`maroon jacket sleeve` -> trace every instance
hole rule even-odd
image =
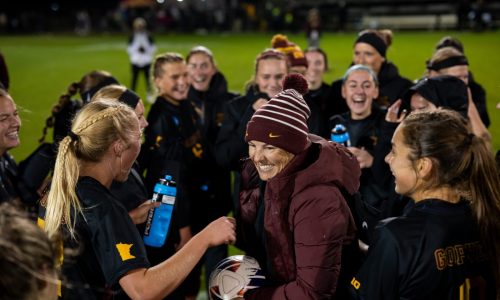
[[[269,287],[256,289],[245,295],[245,299],[331,299],[335,291],[340,269],[342,244],[347,240],[351,240],[354,234],[354,227],[352,217],[346,204],[337,188],[325,185],[315,187],[314,191],[304,190],[292,200],[293,204],[290,213],[291,222],[294,227],[294,241],[296,269],[297,276],[295,280],[279,286]]]

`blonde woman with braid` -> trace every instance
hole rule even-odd
[[[145,223],[149,211],[154,205],[159,206],[159,203],[151,202],[148,198],[148,192],[144,184],[142,175],[140,174],[138,162],[135,162],[126,181],[120,182],[114,180],[109,191],[116,197],[127,210],[134,223],[138,226],[139,232],[144,232]],[[91,101],[107,98],[126,104],[134,110],[139,121],[140,130],[143,130],[149,125],[144,116],[145,107],[142,100],[136,93],[122,85],[113,84],[102,88],[95,94]]]
[[[163,298],[180,284],[209,247],[235,241],[234,222],[226,217],[222,217],[213,222],[188,242],[181,250],[168,260],[154,266],[150,266],[140,236],[126,210],[110,192],[110,186],[113,181],[125,181],[140,150],[141,130],[137,116],[130,107],[122,103],[104,98],[86,105],[78,113],[73,121],[70,134],[60,142],[51,188],[48,196],[44,226],[49,237],[62,233],[64,237],[64,247],[77,250],[77,256],[64,258],[62,270],[67,283],[63,285],[62,299],[97,299],[117,297],[124,293],[132,299],[151,299]]]

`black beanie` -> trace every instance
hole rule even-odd
[[[447,75],[446,75],[423,79],[409,89],[405,95],[403,101],[403,108],[410,109],[411,98],[413,94],[418,93],[424,98],[432,103],[437,107],[441,107],[451,109],[457,111],[463,116],[467,118],[468,106],[468,93],[466,84],[460,79],[456,77]]]
[[[375,48],[380,55],[385,58],[386,57],[387,45],[383,39],[381,38],[376,34],[372,32],[366,32],[359,36],[355,42],[355,44],[360,43],[365,43],[370,45]]]

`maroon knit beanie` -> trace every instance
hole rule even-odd
[[[249,141],[256,140],[277,147],[294,154],[298,154],[310,146],[311,142],[308,137],[309,132],[307,122],[311,112],[308,106],[304,100],[303,95],[308,92],[308,85],[306,80],[302,75],[294,73],[286,76],[283,83],[284,90],[270,100],[256,111],[247,125],[247,129],[245,141]]]
[[[286,55],[290,63],[290,67],[299,66],[303,66],[308,67],[308,63],[304,53],[298,45],[288,40],[287,36],[281,34],[277,34],[273,36],[271,41],[272,47]]]

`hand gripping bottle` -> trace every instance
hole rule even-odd
[[[149,246],[154,247],[161,247],[164,245],[169,229],[175,202],[177,189],[176,188],[176,184],[170,175],[166,175],[164,179],[160,179],[154,188],[154,193],[152,198],[152,202],[161,201],[161,206],[154,208],[149,211],[144,234],[144,243]]]
[[[331,134],[331,140],[338,143],[343,145],[346,147],[350,147],[350,139],[349,134],[346,128],[343,124],[336,124],[334,128],[332,129]]]

